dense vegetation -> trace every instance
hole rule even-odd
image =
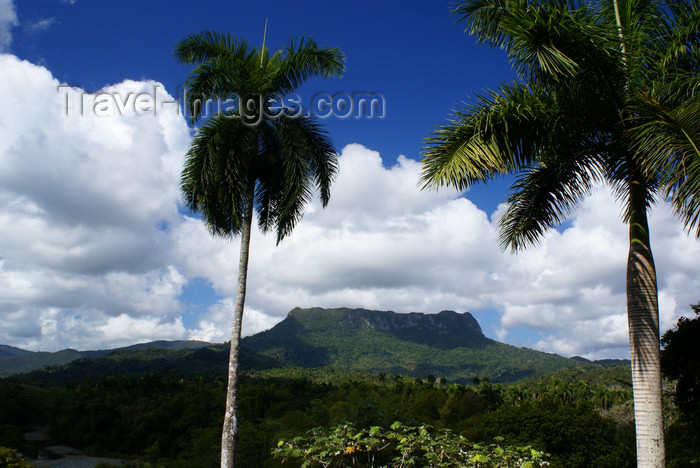
[[[399,468],[433,466],[446,467],[481,467],[486,468],[508,466],[531,468],[550,465],[545,459],[546,455],[528,446],[504,446],[498,445],[504,438],[496,437],[496,443],[486,445],[470,442],[464,437],[445,429],[438,431],[431,427],[424,425],[416,427],[407,426],[395,421],[387,431],[379,426],[359,430],[348,424],[340,424],[331,428],[321,428],[313,430],[305,437],[297,437],[289,441],[281,440],[274,450],[275,457],[285,462],[292,461],[300,461],[303,467],[320,465],[324,467],[369,466],[377,466]]]
[[[487,379],[472,385],[461,385],[430,376],[424,379],[395,375],[374,375],[293,368],[250,372],[241,383],[241,460],[245,466],[280,466],[280,461],[271,454],[280,439],[291,440],[317,427],[331,428],[348,423],[360,430],[378,426],[388,430],[396,420],[413,427],[429,425],[439,430],[448,429],[472,442],[494,443],[495,437],[504,436],[503,444],[528,445],[547,453],[552,466],[578,466],[621,467],[634,465],[633,428],[631,424],[629,369],[622,366],[607,367],[586,366],[550,377],[526,380],[514,385],[491,384]],[[167,466],[214,466],[218,457],[222,411],[226,385],[223,376],[179,378],[173,375],[149,373],[145,374],[103,377],[70,384],[8,379],[0,381],[0,399],[4,402],[0,416],[0,445],[20,449],[30,455],[37,450],[21,438],[30,426],[49,425],[53,441],[83,449],[89,453],[163,462]],[[679,441],[689,435],[682,429],[676,436]],[[282,466],[295,466],[291,459]]]

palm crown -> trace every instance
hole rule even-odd
[[[479,41],[506,49],[519,78],[455,111],[451,120],[436,129],[427,142],[422,179],[426,186],[452,185],[461,189],[506,173],[519,174],[508,197],[509,207],[501,222],[501,243],[517,250],[539,240],[544,232],[561,222],[598,181],[609,181],[630,209],[630,178],[633,174],[644,187],[642,198],[646,210],[655,192],[663,186],[688,228],[699,228],[700,201],[687,195],[699,191],[700,154],[695,144],[700,137],[698,126],[698,28],[700,21],[697,4],[683,1],[661,8],[657,2],[626,2],[621,17],[625,48],[621,51],[621,42],[612,7],[596,10],[579,2],[533,2],[501,0],[475,0],[464,2],[455,11]]]
[[[181,63],[198,64],[186,80],[184,105],[192,120],[200,119],[209,99],[225,104],[226,108],[205,122],[193,140],[182,175],[181,184],[187,206],[194,211],[200,211],[211,232],[227,238],[240,233],[248,194],[252,192],[258,215],[258,225],[264,232],[274,228],[279,242],[293,229],[316,186],[324,206],[328,203],[331,183],[337,171],[337,156],[328,136],[315,119],[304,115],[303,109],[294,109],[293,115],[272,108],[311,76],[329,77],[342,75],[344,58],[339,49],[319,48],[311,38],[305,38],[271,54],[264,46],[259,49],[251,48],[243,39],[215,32],[204,32],[188,36],[177,44],[174,55]]]

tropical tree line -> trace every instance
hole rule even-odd
[[[287,457],[278,450],[280,439],[297,445],[309,434],[331,435],[338,426],[349,425],[359,432],[381,426],[384,436],[396,421],[402,421],[405,428],[433,427],[425,442],[446,437],[445,429],[452,432],[456,448],[472,450],[497,444],[503,449],[530,446],[537,451],[549,453],[549,461],[555,466],[590,466],[596,460],[604,467],[630,466],[633,461],[633,448],[628,419],[617,420],[603,415],[590,396],[570,403],[556,397],[558,388],[570,382],[553,383],[546,380],[535,384],[551,390],[552,398],[541,391],[534,392],[537,396],[510,402],[511,386],[492,384],[483,378],[477,386],[445,383],[402,376],[386,376],[383,384],[377,376],[340,377],[337,373],[288,368],[286,377],[278,370],[268,377],[258,370],[255,377],[242,377],[239,394],[241,435],[239,441],[239,463],[243,466],[295,466],[305,460]],[[184,378],[155,374],[101,378],[68,384],[39,384],[19,379],[0,381],[3,410],[0,414],[0,445],[18,449],[27,456],[36,456],[41,447],[24,440],[22,435],[35,426],[49,426],[53,444],[66,444],[96,456],[108,456],[167,466],[209,467],[220,462],[220,433],[226,396],[227,381],[224,374],[218,378]],[[593,445],[610,458],[588,456]],[[415,448],[405,455],[420,459],[426,455]],[[377,462],[399,449],[395,446],[383,451]],[[336,445],[337,450],[346,450],[347,446]],[[564,441],[557,432],[568,434]]]

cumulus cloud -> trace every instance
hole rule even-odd
[[[61,87],[48,70],[8,55],[1,55],[0,122],[0,342],[30,349],[105,348],[158,339],[229,340],[237,276],[239,242],[212,238],[198,217],[180,211],[179,174],[192,135],[161,84],[150,81],[125,81],[88,95],[79,88]],[[463,195],[451,190],[421,192],[417,185],[421,164],[402,155],[388,168],[378,153],[356,143],[343,148],[330,203],[324,210],[315,199],[290,237],[276,247],[275,238],[253,231],[243,334],[251,334],[271,327],[295,306],[362,307],[405,312],[471,311],[495,317],[484,330],[492,336],[546,351],[590,357],[623,357],[628,354],[624,288],[628,233],[620,220],[621,208],[605,186],[594,191],[562,229],[549,233],[540,244],[515,255],[498,249],[497,220],[505,207],[487,214]],[[666,205],[661,203],[652,210],[651,227],[659,275],[661,328],[668,328],[697,301],[700,288],[700,243],[685,234]],[[217,293],[197,316],[188,307],[188,284],[199,277]]]
[[[187,280],[170,261],[170,225],[178,221],[179,173],[190,136],[184,120],[174,111],[142,116],[134,109],[125,109],[120,115],[100,116],[89,110],[96,97],[76,88],[62,88],[46,69],[8,55],[1,55],[0,64],[3,85],[0,97],[5,104],[0,111],[0,308],[0,342],[21,345],[31,349],[57,349],[63,347],[97,347],[132,340],[146,340],[150,333],[133,333],[136,328],[152,331],[156,337],[182,338],[185,329],[178,322],[182,306],[178,299]],[[104,96],[160,95],[162,100],[172,100],[158,83],[126,81],[99,91]],[[84,102],[88,111],[67,116],[66,99]]]
[[[405,312],[418,310],[435,311],[445,308],[469,308],[483,305],[484,301],[479,295],[468,297],[455,293],[461,283],[483,284],[491,272],[487,269],[502,258],[495,244],[495,233],[485,214],[465,198],[457,199],[455,192],[421,193],[416,185],[420,168],[416,161],[401,157],[394,167],[382,167],[380,155],[359,145],[349,145],[341,152],[339,173],[328,208],[322,210],[316,200],[290,237],[277,246],[273,237],[253,233],[249,274],[248,302],[274,316],[282,317],[293,306],[354,306],[390,308]],[[217,241],[210,238],[199,220],[188,219],[176,234],[187,272],[210,278],[219,295],[235,294],[238,242]]]
[[[229,296],[217,302],[209,307],[206,313],[201,316],[197,323],[197,328],[190,331],[190,338],[197,340],[211,342],[221,342],[230,341],[233,322],[233,316],[235,305],[235,300]],[[268,329],[275,325],[279,320],[253,307],[247,306],[243,318],[242,332],[243,336],[251,335]]]
[[[273,238],[253,233],[246,304],[276,321],[281,319],[292,306],[362,307],[394,310],[436,312],[443,309],[486,311],[499,315],[498,326],[486,332],[505,340],[514,327],[531,329],[530,338],[513,343],[556,353],[591,357],[624,357],[628,354],[625,302],[625,277],[628,233],[620,218],[621,208],[607,187],[599,187],[579,208],[565,229],[550,232],[539,245],[517,254],[499,251],[497,239],[497,221],[504,207],[490,217],[467,199],[452,191],[420,192],[416,185],[420,168],[417,162],[401,156],[393,167],[384,167],[378,154],[360,145],[345,146],[339,159],[340,170],[328,208],[322,210],[316,201],[290,237],[276,247]],[[650,219],[659,271],[662,329],[670,328],[695,298],[700,267],[688,259],[699,258],[700,244],[685,234],[664,203],[657,205]],[[239,243],[212,239],[199,221],[188,217],[175,234],[187,274],[209,278],[219,295],[234,295]]]

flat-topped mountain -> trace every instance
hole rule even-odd
[[[578,364],[574,361],[555,355],[500,343],[484,336],[476,319],[467,312],[444,311],[436,314],[408,313],[341,308],[335,309],[312,308],[308,309],[294,308],[286,318],[271,329],[246,338],[241,343],[257,354],[271,358],[285,366],[314,367],[330,367],[344,370],[391,374],[405,374],[424,377],[430,374],[447,377],[450,381],[471,382],[474,376],[488,377],[493,381],[511,381]]]
[[[488,340],[484,335],[476,319],[469,312],[459,313],[452,311],[443,311],[436,314],[414,313],[398,313],[390,311],[382,311],[344,308],[334,309],[312,308],[308,309],[294,308],[288,315],[286,319],[276,326],[283,329],[294,328],[294,323],[300,323],[306,330],[317,332],[351,333],[372,330],[386,333],[401,340],[443,347],[475,347],[485,344]]]

